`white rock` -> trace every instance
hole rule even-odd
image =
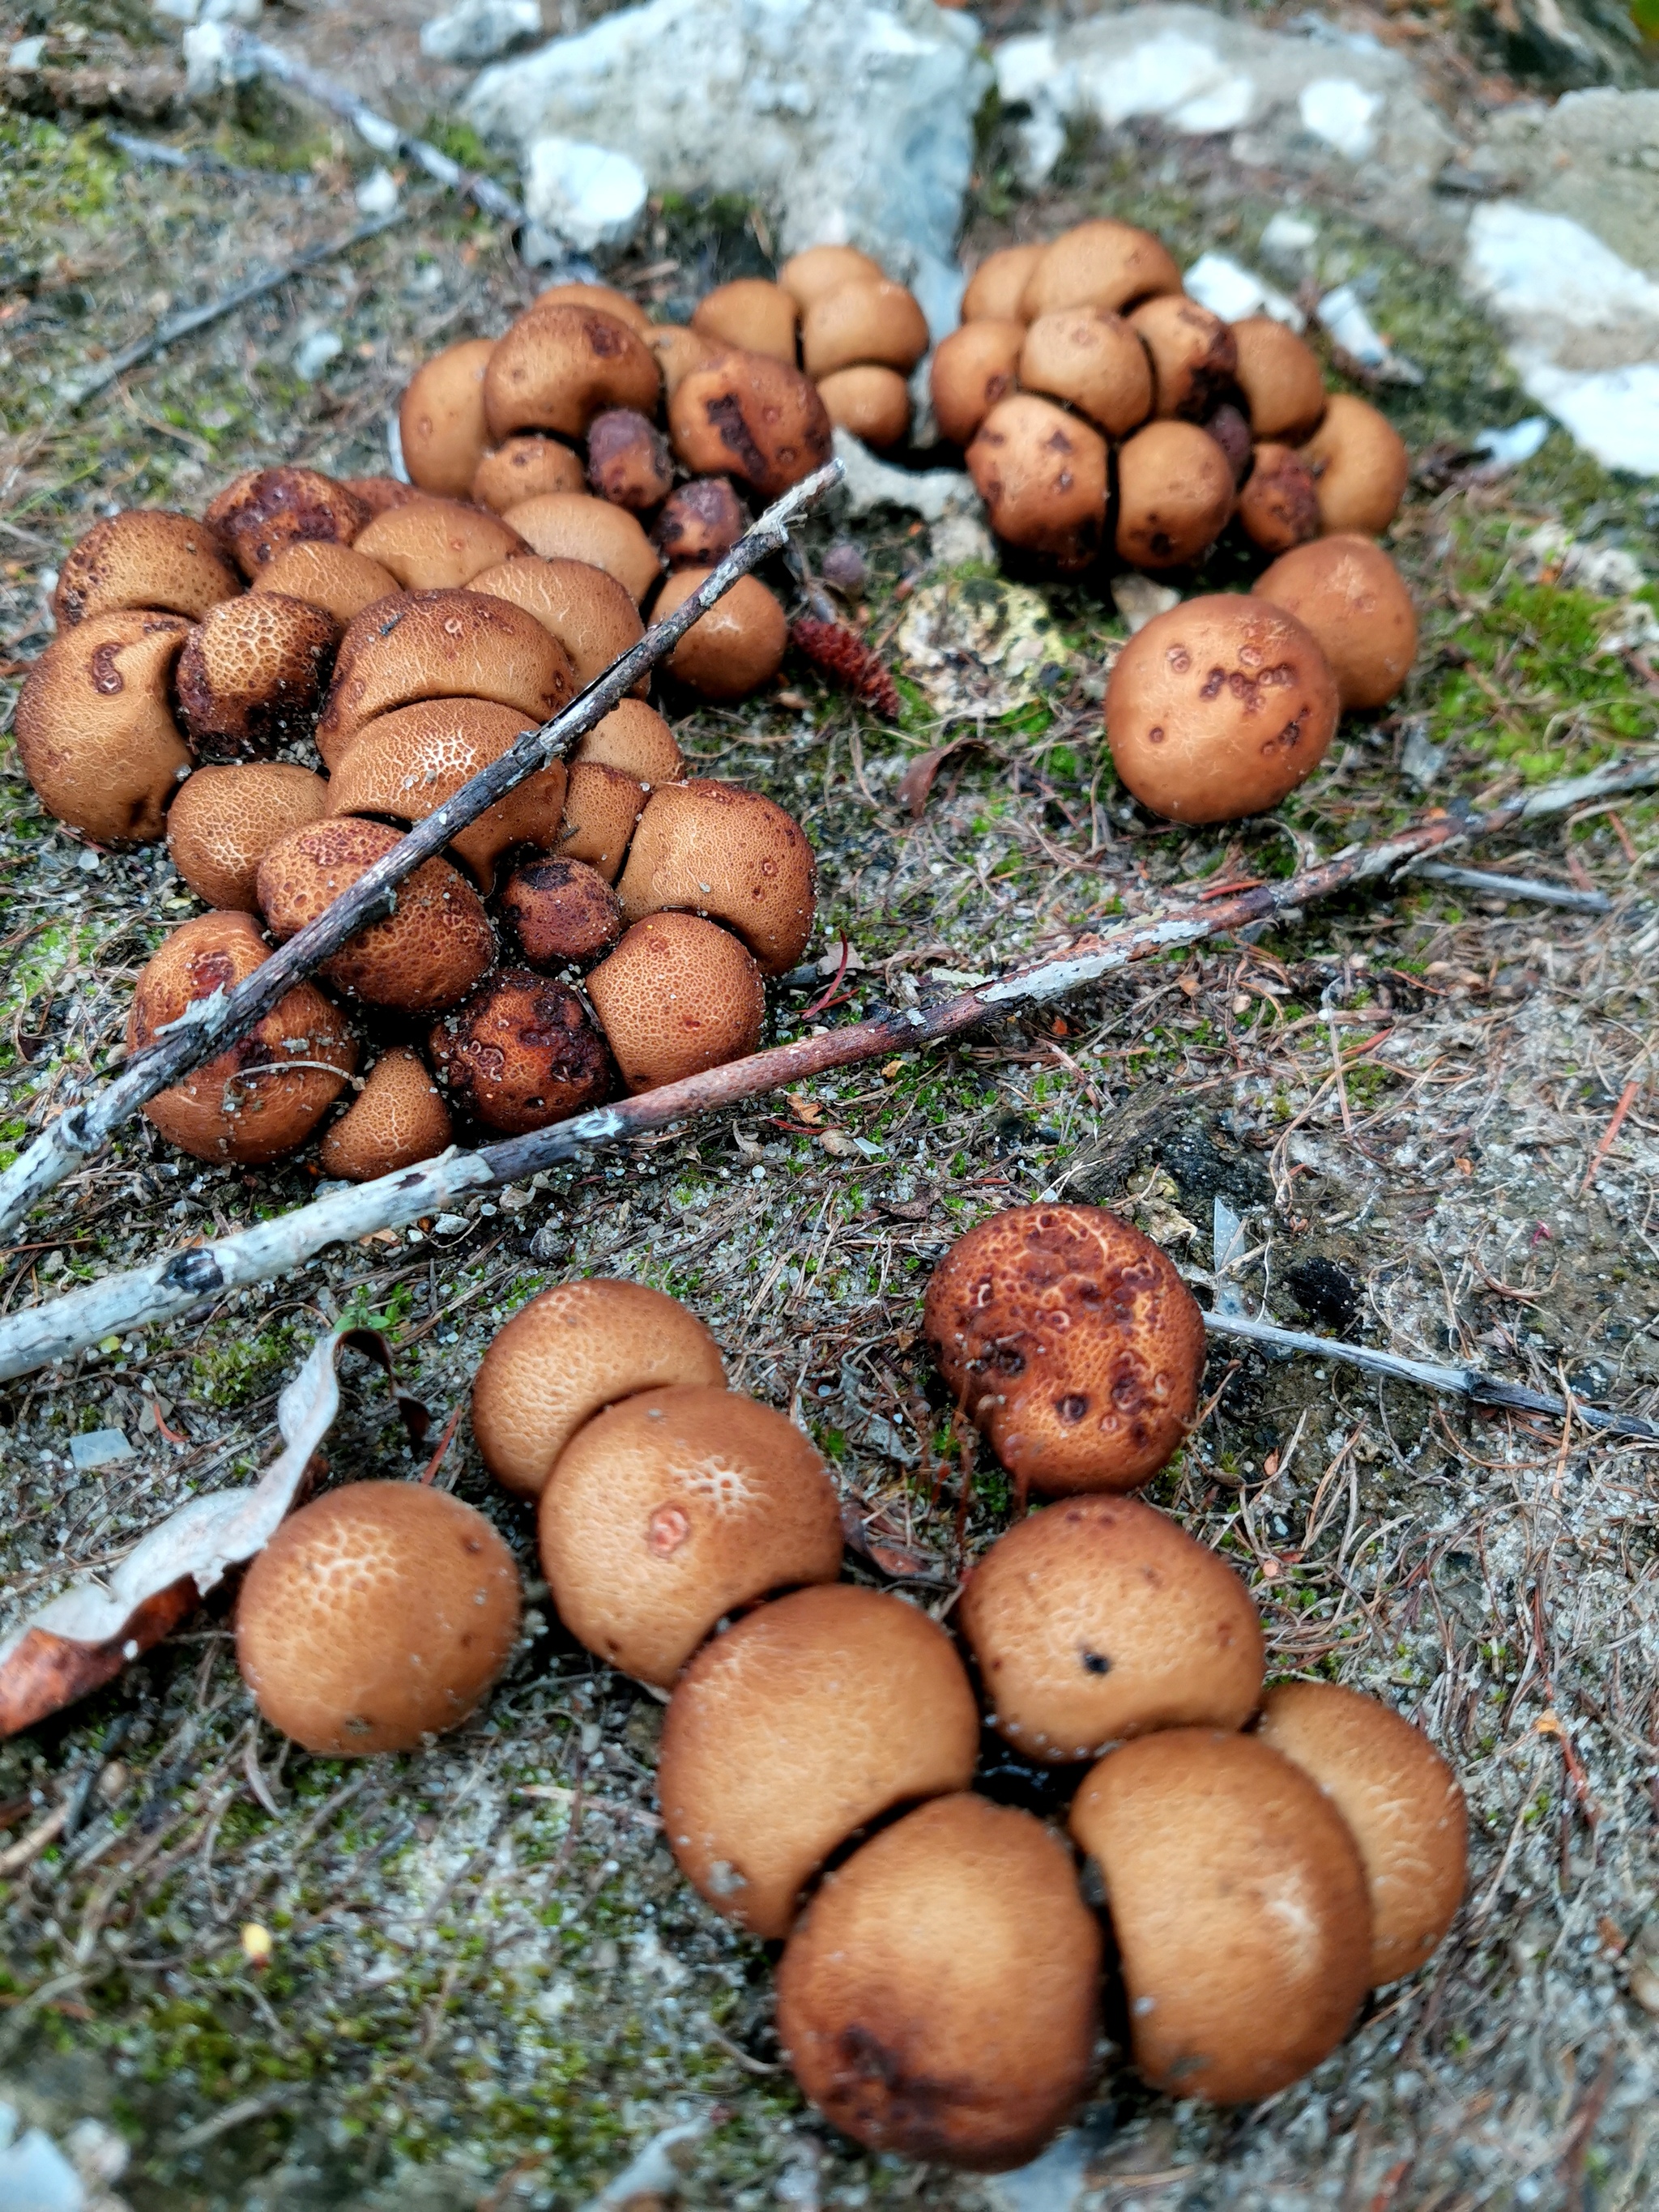
[[[1484,455],[1493,471],[1502,471],[1522,465],[1541,448],[1551,429],[1547,416],[1530,416],[1505,428],[1486,428],[1470,441],[1474,450]]]
[[[33,2126],[0,2148],[0,2206],[17,2209],[17,2212],[84,2212],[86,2193],[82,2182],[68,2160],[41,2129]]]
[[[1308,218],[1282,209],[1270,218],[1262,233],[1260,249],[1270,258],[1296,269],[1304,264],[1316,245],[1319,234],[1316,224]]]
[[[1183,278],[1186,293],[1226,322],[1265,314],[1299,332],[1305,325],[1305,318],[1294,301],[1238,263],[1219,252],[1209,250],[1189,267]]]
[[[391,172],[383,166],[379,166],[356,188],[355,199],[359,210],[367,216],[374,217],[389,215],[397,209],[399,199],[398,186]]]
[[[996,554],[991,532],[980,520],[965,512],[952,511],[946,513],[930,532],[928,542],[930,559],[935,566],[957,567],[972,561],[992,564]]]
[[[1322,77],[1306,84],[1298,95],[1297,108],[1304,127],[1352,161],[1361,162],[1371,153],[1375,144],[1375,118],[1382,104],[1382,94],[1366,89],[1350,77]]]
[[[1338,286],[1320,301],[1317,318],[1335,345],[1366,371],[1382,380],[1410,386],[1421,386],[1425,374],[1415,363],[1395,352],[1373,325],[1354,285]]]
[[[331,330],[318,330],[303,337],[292,357],[295,374],[305,383],[315,381],[327,364],[343,351],[343,342],[338,334]]]
[[[33,72],[40,68],[47,44],[45,34],[18,40],[9,49],[7,65],[11,70],[21,73]]]
[[[185,31],[182,45],[186,72],[186,91],[192,98],[210,94],[238,83],[252,82],[258,74],[258,64],[232,51],[222,21],[213,19],[194,22]]]
[[[834,451],[846,471],[837,495],[845,499],[849,514],[857,518],[886,505],[913,513],[934,524],[952,512],[978,516],[983,511],[971,477],[963,472],[944,470],[911,471],[882,462],[855,436],[838,426],[834,432]]]
[[[1158,616],[1169,611],[1180,603],[1180,592],[1141,573],[1132,571],[1113,575],[1109,586],[1114,605],[1133,636]]]
[[[420,33],[420,51],[429,58],[452,64],[474,65],[492,60],[520,41],[540,36],[543,27],[539,0],[459,0],[459,4],[426,22]]]
[[[580,252],[624,246],[635,234],[647,202],[649,187],[644,172],[629,155],[587,141],[548,134],[535,140],[529,148],[525,169],[525,205],[532,222]]]
[[[123,1431],[114,1428],[106,1428],[76,1434],[70,1438],[70,1459],[77,1472],[87,1472],[135,1456],[133,1448]]]
[[[262,0],[152,0],[156,15],[184,24],[231,21],[251,25],[258,21],[262,11]]]

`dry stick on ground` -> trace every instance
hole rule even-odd
[[[201,1303],[289,1273],[326,1247],[453,1208],[460,1200],[629,1139],[838,1068],[934,1042],[1023,1006],[1051,1001],[1158,952],[1224,936],[1362,884],[1386,878],[1418,854],[1456,840],[1572,808],[1589,798],[1659,783],[1659,759],[1604,769],[1484,813],[1439,814],[1379,844],[1357,847],[1286,878],[1133,920],[994,982],[926,1008],[902,1009],[763,1051],[538,1131],[439,1158],[325,1197],[265,1223],[82,1287],[0,1321],[0,1380],[18,1376],[91,1346],[107,1335],[177,1318]]]
[[[422,821],[321,913],[232,990],[198,1001],[92,1099],[66,1109],[0,1176],[0,1237],[3,1237],[33,1204],[103,1147],[117,1127],[198,1065],[247,1033],[298,982],[315,970],[358,931],[394,912],[396,887],[470,823],[537,770],[562,759],[671,651],[683,634],[741,577],[787,544],[788,530],[842,475],[841,462],[832,461],[793,488],[764,513],[693,593],[549,722],[523,732],[510,747]]]

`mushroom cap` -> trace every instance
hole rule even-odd
[[[1370,1916],[1363,1869],[1353,1838],[1329,1801],[1291,1760],[1251,1736],[1195,1728],[1155,1732],[1110,1753],[1091,1771],[1072,1807],[1071,1833],[1102,1870],[1126,1993],[1134,2064],[1149,2085],[1182,2097],[1232,2103],[1266,2098],[1315,2068],[1341,2040],[1368,1987]]]
[[[1020,313],[1028,323],[1050,312],[1077,306],[1093,306],[1118,312],[1150,295],[1181,293],[1181,271],[1160,240],[1148,232],[1111,219],[1096,219],[1076,226],[1045,247],[1032,269],[1021,298]]]
[[[942,437],[966,447],[994,406],[1017,390],[1026,325],[1011,318],[985,318],[965,323],[942,340],[933,354],[928,377],[934,412]]]
[[[1255,456],[1249,424],[1240,407],[1229,401],[1220,404],[1205,418],[1200,427],[1220,447],[1227,459],[1236,489],[1251,474]]]
[[[1344,709],[1370,709],[1394,698],[1407,679],[1416,653],[1419,627],[1409,592],[1390,556],[1367,538],[1346,533],[1326,537],[1285,553],[1257,579],[1253,593],[1289,612],[1314,636],[1331,666]]]
[[[333,616],[310,603],[272,591],[250,592],[210,609],[188,638],[179,659],[175,682],[179,713],[197,751],[207,759],[234,759],[263,755],[312,733],[342,630]]]
[[[1121,559],[1139,568],[1154,570],[1188,565],[1199,560],[1225,527],[1234,508],[1236,490],[1229,459],[1216,440],[1194,423],[1155,420],[1133,434],[1117,450],[1118,495],[1115,549]]]
[[[1301,449],[1316,477],[1322,529],[1326,533],[1351,532],[1376,537],[1389,528],[1398,511],[1410,474],[1410,457],[1401,436],[1384,416],[1367,402],[1348,394],[1331,393],[1322,422]]]
[[[771,680],[781,665],[788,641],[787,619],[776,596],[754,575],[741,575],[714,605],[691,626],[673,649],[667,665],[673,676],[701,697],[722,702],[743,699]],[[673,571],[664,584],[653,611],[653,623],[659,623],[687,600],[713,571],[687,565]]]
[[[166,611],[198,619],[211,607],[240,593],[242,583],[213,529],[191,517],[162,509],[131,508],[94,523],[64,557],[52,598],[52,611],[60,630],[72,627],[92,617],[131,609]]]
[[[338,481],[366,506],[371,517],[422,495],[419,489],[412,483],[386,474],[343,477]]]
[[[684,374],[673,392],[667,409],[671,438],[680,462],[694,475],[730,475],[740,480],[765,501],[771,501],[827,461],[832,453],[832,425],[815,386],[799,370],[769,357],[732,349]]]
[[[544,856],[525,862],[511,876],[501,892],[500,914],[516,938],[525,962],[544,971],[570,963],[586,964],[609,951],[621,937],[624,927],[619,902],[605,878],[584,861]]]
[[[804,312],[821,298],[848,283],[860,280],[883,280],[885,273],[878,263],[856,248],[845,245],[822,245],[805,249],[787,259],[778,270],[778,283]]]
[[[726,348],[684,325],[653,325],[646,341],[661,371],[665,399],[671,399],[686,374],[719,357]]]
[[[586,989],[629,1091],[636,1095],[751,1054],[760,1044],[765,1014],[764,987],[752,956],[735,936],[716,924],[684,913],[667,912],[633,924],[617,947],[586,978]]]
[[[1111,310],[1086,307],[1056,311],[1039,318],[1025,330],[1017,372],[1022,388],[1071,404],[1104,431],[1121,437],[1137,428],[1152,411],[1153,377],[1151,358],[1135,327]],[[998,325],[968,326],[994,330]]]
[[[1108,489],[1108,447],[1097,430],[1046,399],[1020,392],[1000,401],[986,416],[966,453],[968,468],[988,508],[991,528],[1006,544],[1050,556],[1063,574],[1085,569],[1097,557],[1103,533]]]
[[[923,1328],[945,1381],[1019,1485],[1048,1494],[1133,1489],[1162,1468],[1183,1440],[1194,1413],[1206,1350],[1201,1312],[1165,1254],[1133,1226],[1099,1206],[1039,1203],[1011,1208],[978,1224],[957,1241],[936,1268],[927,1294]]]
[[[559,857],[580,861],[592,868],[608,886],[616,883],[647,796],[642,783],[625,772],[597,762],[577,760],[571,766],[558,848]]]
[[[296,540],[280,549],[257,574],[250,588],[255,593],[275,592],[303,601],[331,615],[343,629],[367,606],[398,591],[398,580],[380,564],[353,547],[323,540]]]
[[[1029,2162],[1081,2100],[1094,2072],[1103,1942],[1098,1923],[1080,1897],[1072,1857],[1060,1839],[1032,1815],[965,1793],[935,1799],[884,1830],[828,1877],[795,1927],[777,1971],[777,2033],[804,2094],[837,2127],[872,2149],[979,2171],[1004,2171]]]
[[[357,1042],[344,1018],[315,985],[299,982],[245,1036],[151,1099],[143,1110],[167,1141],[199,1158],[258,1165],[276,1159],[301,1145],[341,1093],[357,1061]],[[129,1052],[148,1044],[193,1002],[240,982],[270,956],[254,918],[243,913],[216,912],[193,918],[172,933],[141,972],[129,1010],[125,1032]]]
[[[1316,489],[1313,476],[1302,455],[1288,446],[1268,442],[1255,446],[1250,471],[1239,493],[1237,513],[1239,524],[1252,544],[1268,554],[1281,555],[1318,537],[1319,525]]]
[[[628,295],[611,286],[584,282],[562,282],[548,287],[535,295],[531,307],[537,308],[557,306],[571,306],[596,310],[621,321],[642,337],[647,337],[655,329],[645,310]]]
[[[635,514],[659,507],[673,486],[673,465],[666,440],[646,416],[629,409],[608,410],[594,418],[588,433],[586,483],[598,497]]]
[[[328,812],[334,815],[383,815],[410,823],[425,818],[478,772],[508,750],[526,727],[524,715],[491,702],[465,698],[424,701],[395,711],[364,726],[339,763],[329,788]],[[520,844],[550,849],[557,843],[568,777],[563,763],[555,762],[532,774],[450,841],[450,848],[486,895],[492,887],[501,854]]]
[[[1110,1742],[1175,1726],[1242,1727],[1256,1709],[1264,1677],[1263,1643],[1256,1609],[1240,1578],[1217,1553],[1195,1540],[1166,1515],[1133,1498],[1099,1496],[1071,1498],[1015,1523],[974,1568],[957,1616],[975,1656],[997,1730],[1028,1758],[1054,1764],[1098,1757]]]
[[[833,425],[844,428],[878,451],[902,442],[908,434],[911,417],[910,393],[906,378],[892,367],[860,362],[830,373],[818,380],[819,393]]]
[[[905,287],[884,278],[855,278],[817,297],[804,312],[802,322],[802,357],[806,374],[815,380],[860,362],[878,363],[908,374],[928,349],[927,321],[915,299]]]
[[[316,471],[288,465],[248,472],[227,487],[207,508],[204,521],[228,543],[244,574],[252,580],[287,544],[318,540],[350,545],[371,519],[368,504],[342,483]]]
[[[592,418],[608,408],[624,407],[653,416],[661,397],[662,380],[656,359],[636,331],[614,313],[580,304],[557,302],[533,307],[520,315],[497,343],[484,380],[484,398],[490,441],[498,444],[517,431],[543,429],[571,438],[584,436]]]
[[[453,1142],[453,1126],[448,1110],[424,1061],[412,1048],[397,1045],[386,1050],[375,1062],[356,1099],[325,1135],[318,1157],[325,1175],[346,1181],[367,1182],[435,1157]]]
[[[1235,388],[1238,354],[1231,326],[1196,301],[1176,292],[1149,299],[1130,313],[1128,323],[1145,346],[1152,365],[1156,416],[1202,422]]]
[[[705,1324],[677,1300],[645,1285],[614,1279],[593,1278],[557,1284],[532,1297],[496,1333],[478,1368],[472,1391],[473,1431],[486,1467],[503,1488],[520,1498],[539,1498],[568,1443],[599,1412],[641,1392],[677,1388],[724,1392],[725,1375],[718,1346]]]
[[[948,1635],[920,1608],[893,1595],[831,1583],[803,1589],[750,1613],[702,1647],[675,1687],[665,1721],[657,1773],[665,1834],[682,1872],[715,1911],[762,1939],[787,1936],[805,1884],[860,1828],[896,1807],[968,1789],[978,1753],[979,1717],[972,1689]]]
[[[611,501],[581,493],[550,493],[530,499],[509,510],[505,520],[538,556],[550,561],[574,560],[599,568],[618,580],[638,604],[662,573],[659,556],[636,516]]]
[[[356,542],[356,549],[388,571],[403,588],[412,591],[460,588],[482,571],[529,550],[516,531],[495,514],[459,500],[424,495],[374,517]]]
[[[540,1558],[562,1621],[586,1647],[635,1679],[666,1687],[721,1616],[778,1590],[836,1578],[842,1554],[838,1501],[823,1461],[811,1443],[781,1413],[743,1396],[708,1386],[655,1389],[631,1395],[587,1420],[564,1447],[542,1492],[539,1514]]]
[[[313,1753],[337,1757],[406,1751],[460,1723],[472,1712],[506,1667],[517,1639],[521,1609],[521,1581],[509,1550],[483,1516],[449,1493],[409,1481],[361,1481],[324,1494],[284,1522],[247,1571],[236,1606],[237,1662],[266,1720]]]
[[[548,493],[583,491],[586,481],[581,459],[568,447],[544,433],[521,433],[510,437],[479,459],[467,495],[473,502],[500,514],[527,500]]]
[[[1377,1699],[1334,1684],[1296,1681],[1277,1684],[1268,1690],[1256,1736],[1306,1773],[1340,1814],[1354,1838],[1364,1866],[1370,1906],[1370,1984],[1377,1987],[1412,1972],[1425,1962],[1445,1936],[1463,1896],[1467,1881],[1467,1813],[1463,1792],[1452,1768],[1424,1732]]]
[[[469,339],[444,349],[423,363],[406,386],[399,404],[398,425],[403,461],[414,484],[430,495],[455,499],[466,498],[482,456],[489,443],[484,412],[484,378],[495,343],[492,339]]]
[[[529,724],[540,725],[569,701],[575,688],[570,658],[536,617],[487,589],[407,593],[369,606],[349,626],[339,647],[333,684],[317,726],[315,741],[331,770],[337,767],[361,728],[382,715],[422,699],[466,697],[494,702],[523,714]]]
[[[321,818],[329,810],[330,789],[325,781],[303,767],[280,761],[209,766],[196,770],[179,790],[167,819],[167,842],[173,863],[189,889],[212,908],[257,914],[258,907],[255,882],[259,861],[273,844],[295,828]]]
[[[1273,806],[1316,769],[1329,746],[1340,713],[1336,680],[1316,639],[1291,614],[1243,594],[1212,594],[1188,600],[1149,622],[1124,647],[1108,680],[1105,730],[1117,775],[1142,805],[1169,819],[1200,823],[1237,819]]]
[[[473,580],[471,590],[507,601],[529,614],[553,635],[569,658],[577,689],[584,688],[643,636],[645,628],[632,595],[613,576],[582,560],[521,557],[486,571]],[[636,688],[642,692],[649,681],[648,674]]]
[[[1243,318],[1232,325],[1237,354],[1236,380],[1247,402],[1252,428],[1257,439],[1297,444],[1311,434],[1324,413],[1327,399],[1320,362],[1307,343],[1281,322],[1264,314]]]
[[[89,617],[61,634],[30,668],[16,704],[14,730],[21,765],[41,803],[57,818],[101,844],[152,841],[162,835],[167,803],[192,766],[192,757],[174,720],[171,703],[171,676],[191,630],[185,618],[162,613],[125,610]]]
[[[425,860],[398,889],[393,915],[356,933],[319,969],[331,983],[357,1000],[413,1013],[434,1012],[461,999],[491,966],[497,951],[494,931],[477,895],[459,871],[440,856]],[[383,823],[343,816],[301,825],[271,846],[258,866],[256,884],[259,903],[273,936],[284,941],[314,919],[401,841],[401,832]]]
[[[595,763],[614,768],[647,787],[679,781],[685,765],[670,726],[658,712],[639,699],[624,699],[582,738],[574,757],[576,763]]]
[[[706,567],[716,564],[750,526],[749,512],[726,477],[696,477],[670,493],[653,528],[652,538],[672,568],[689,564]]]
[[[725,922],[742,938],[766,975],[782,975],[799,959],[810,939],[815,908],[815,865],[811,848],[793,817],[757,792],[713,780],[696,779],[653,790],[638,824],[618,889],[629,922],[668,908],[679,908]]]
[[[582,1000],[568,987],[521,968],[501,968],[488,977],[465,1002],[434,1026],[427,1039],[432,1060],[452,1102],[484,1127],[507,1134],[526,1133],[603,1103],[614,1090],[615,1073],[608,1050]]]
[[[797,331],[799,312],[796,301],[782,285],[757,278],[744,278],[723,284],[704,296],[693,313],[691,326],[695,331],[718,343],[770,356],[793,367],[797,358]]]
[[[993,252],[980,263],[968,281],[960,307],[962,325],[985,320],[1024,322],[1023,299],[1030,279],[1048,249],[1043,242],[1014,246]]]

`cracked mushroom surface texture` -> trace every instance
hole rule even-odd
[[[400,587],[411,591],[463,588],[479,573],[528,550],[523,538],[500,515],[460,500],[422,495],[374,517],[352,549],[391,573]]]
[[[504,1134],[524,1134],[600,1104],[614,1091],[615,1071],[610,1052],[582,999],[568,987],[522,968],[503,968],[489,975],[467,1000],[432,1028],[427,1042],[436,1072],[453,1103],[484,1127]]]
[[[716,780],[696,779],[654,789],[637,824],[617,889],[625,915],[632,922],[665,908],[678,908],[724,922],[745,942],[765,975],[783,975],[799,960],[810,939],[815,911],[816,873],[813,854],[802,829],[787,811],[761,793]]]
[[[283,761],[208,766],[197,769],[179,789],[167,814],[167,843],[173,865],[190,889],[209,906],[258,914],[257,872],[264,854],[288,832],[325,817],[330,807],[329,783],[309,769]]]
[[[244,574],[251,580],[288,544],[313,539],[349,545],[372,519],[369,504],[342,483],[318,471],[292,465],[246,472],[224,489],[207,508],[204,520],[229,544]]]
[[[301,600],[331,615],[343,630],[365,607],[398,591],[398,580],[378,563],[351,547],[321,540],[297,540],[282,549],[261,568],[250,587],[252,593],[276,592]]]
[[[163,835],[167,802],[193,765],[193,757],[173,714],[171,679],[192,626],[180,617],[131,609],[90,617],[53,641],[28,671],[15,708],[15,735],[23,770],[43,805],[58,819],[101,843],[149,842]]]
[[[790,364],[732,349],[685,373],[674,390],[668,408],[670,433],[676,455],[693,476],[731,475],[749,487],[763,503],[772,501],[831,458],[833,426],[812,381]]]
[[[1201,1312],[1165,1254],[1133,1226],[1101,1207],[1042,1204],[1012,1208],[981,1224],[957,1241],[938,1266],[928,1288],[922,1326],[947,1385],[986,1436],[1023,1497],[1030,1487],[1045,1495],[1133,1489],[1162,1468],[1183,1440],[1195,1410],[1206,1349]]]
[[[301,599],[268,591],[249,592],[210,609],[191,633],[179,658],[174,683],[181,716],[198,753],[210,761],[267,756],[283,744],[310,736],[333,663],[341,629],[331,614]]]
[[[377,1060],[356,1098],[329,1130],[319,1150],[319,1164],[325,1175],[355,1182],[368,1181],[434,1157],[452,1141],[452,1119],[428,1069],[415,1050],[400,1046],[389,1048]]]
[[[64,558],[51,601],[59,629],[69,629],[94,616],[136,608],[169,612],[198,620],[210,607],[240,594],[243,585],[216,532],[202,521],[169,510],[135,508],[105,518],[86,532]]]
[[[568,301],[534,305],[520,315],[495,344],[484,377],[484,405],[490,438],[497,444],[516,433],[538,429],[571,438],[583,437],[594,417],[609,408],[629,408],[648,416],[654,415],[661,395],[661,376],[656,360],[637,331],[617,313]]]
[[[604,877],[582,860],[543,856],[527,860],[516,869],[501,889],[499,915],[516,938],[525,961],[532,967],[549,971],[568,963],[584,964],[599,957],[617,943],[624,930],[620,904]]]
[[[642,638],[645,626],[629,592],[613,576],[580,560],[526,556],[481,573],[469,587],[475,592],[499,599],[525,611],[550,632],[570,660],[575,689],[584,688]],[[650,681],[648,672],[634,688],[641,696]]]
[[[586,988],[629,1093],[638,1094],[751,1054],[759,1047],[765,1016],[764,987],[757,963],[739,939],[719,925],[682,912],[665,911],[633,925],[611,954],[587,975]]]

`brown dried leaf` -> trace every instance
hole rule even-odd
[[[942,747],[933,749],[913,760],[896,785],[897,796],[908,806],[913,820],[921,821],[933,784],[944,763],[953,755],[975,746],[998,757],[996,749],[981,738],[973,736],[958,738]]]

